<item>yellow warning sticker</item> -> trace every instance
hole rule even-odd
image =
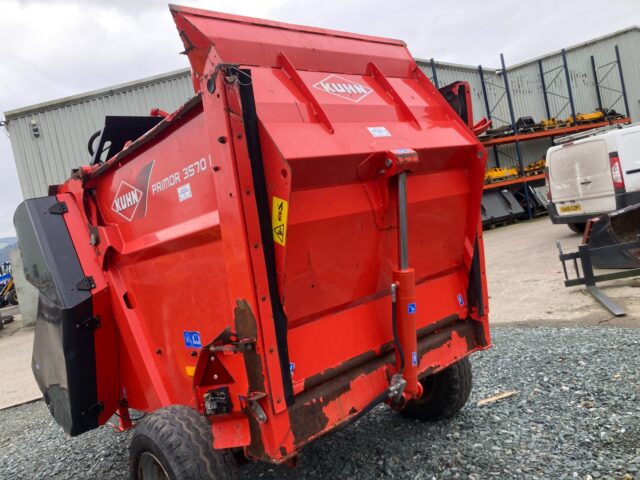
[[[283,246],[286,244],[288,209],[288,202],[278,197],[274,196],[272,202],[272,224],[273,238],[275,242]]]
[[[185,366],[185,371],[187,376],[193,377],[195,372],[195,366]]]

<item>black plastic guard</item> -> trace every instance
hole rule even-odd
[[[252,170],[253,180],[264,251],[274,323],[286,405],[291,406],[295,401],[291,376],[287,337],[288,331],[288,322],[281,303],[276,280],[275,254],[272,237],[271,222],[271,214],[268,207],[269,203],[260,142],[255,102],[252,84],[249,82],[245,84],[240,83],[240,95],[248,149]],[[247,69],[240,70],[247,78],[251,79],[251,71]]]
[[[103,162],[122,150],[128,141],[134,141],[154,127],[164,119],[161,117],[139,116],[106,116],[104,126],[100,133],[100,137],[91,161],[91,165]]]
[[[97,389],[94,332],[92,297],[87,282],[63,217],[65,208],[60,208],[56,196],[28,199],[19,205],[14,215],[14,223],[19,241],[26,279],[38,289],[39,295],[32,363],[32,369],[37,382],[52,415],[69,435],[77,435],[98,427],[98,418],[102,409],[97,397]]]

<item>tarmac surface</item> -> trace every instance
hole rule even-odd
[[[14,315],[14,320],[0,329],[0,410],[15,405],[40,398],[41,394],[31,372],[31,359],[34,329],[33,327],[22,328],[22,322],[18,307],[14,306],[0,309],[2,318]]]
[[[564,252],[574,251],[581,242],[581,235],[571,232],[566,225],[552,225],[547,216],[491,230],[484,233],[490,311],[489,318],[491,324],[525,324],[529,326],[554,325],[604,325],[640,328],[640,277],[625,279],[598,284],[599,288],[623,308],[628,314],[623,317],[614,317],[589,294],[584,287],[564,287],[564,277],[555,241],[560,240]],[[569,273],[574,270],[567,265]]]

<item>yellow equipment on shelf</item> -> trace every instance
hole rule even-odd
[[[605,114],[601,111],[596,111],[584,114],[580,113],[576,114],[576,123],[586,123],[600,121],[605,119]],[[569,116],[566,120],[567,123],[573,123],[573,117]]]
[[[500,181],[518,177],[518,173],[517,169],[513,168],[503,168],[495,167],[486,171],[485,176],[485,183],[492,183]]]
[[[543,158],[539,160],[534,162],[529,163],[524,169],[525,173],[526,174],[530,174],[544,170],[544,169],[546,165],[546,160],[547,159]]]
[[[541,123],[544,129],[549,129],[556,128],[558,124],[557,119],[554,117],[547,119],[542,119],[540,123]]]

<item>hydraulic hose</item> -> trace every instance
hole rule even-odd
[[[95,152],[93,146],[94,142],[100,135],[102,133],[101,130],[97,130],[89,139],[88,142],[87,147],[89,154],[93,157]]]

